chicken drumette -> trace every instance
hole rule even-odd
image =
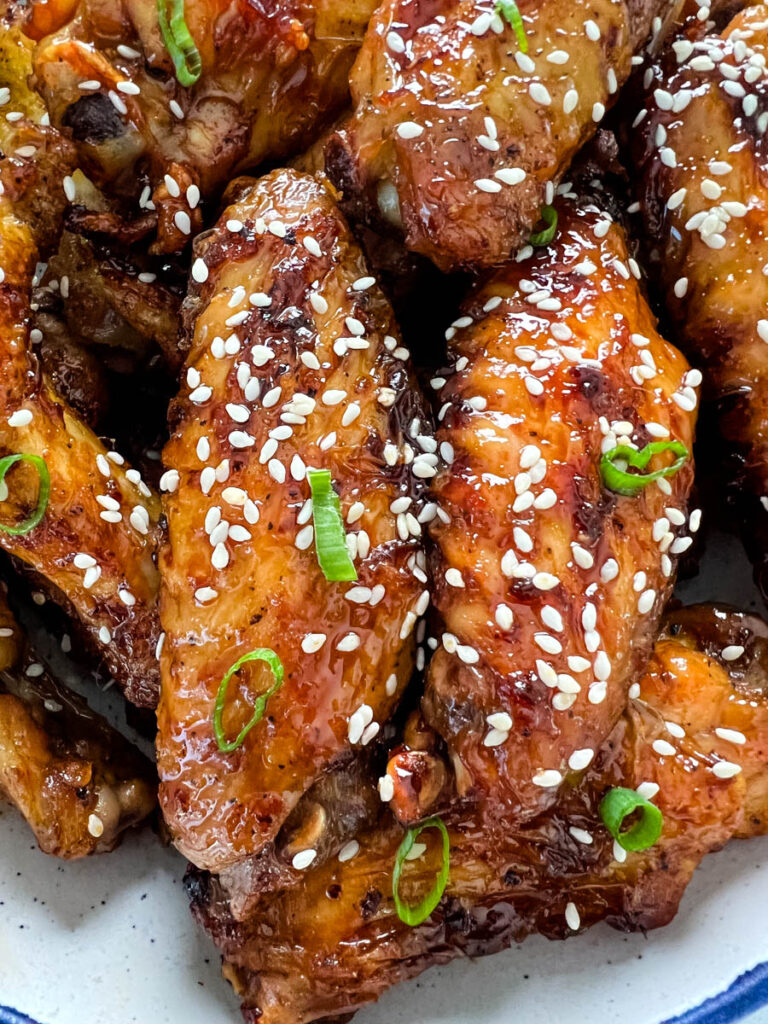
[[[345,765],[376,737],[398,702],[413,670],[417,620],[428,604],[421,526],[435,513],[424,501],[425,481],[436,472],[435,446],[390,308],[369,272],[329,191],[310,176],[278,170],[260,181],[239,181],[217,226],[196,243],[186,318],[189,346],[182,394],[171,408],[172,436],[164,454],[168,542],[161,560],[163,645],[158,751],[162,808],[178,847],[198,866],[219,870],[236,865],[266,848],[308,787],[330,770]],[[321,571],[324,546],[322,496],[315,493],[316,472],[324,469],[341,502],[336,546],[346,544],[354,568],[340,576]],[[289,861],[299,870],[318,856],[314,828],[306,829],[307,844]],[[235,750],[231,745],[264,694],[270,694],[261,718]],[[241,663],[255,649],[260,660]]]
[[[754,554],[763,588],[768,557],[768,320],[768,186],[765,172],[768,87],[768,7],[755,5],[737,15],[722,35],[684,36],[674,42],[666,58],[649,73],[647,101],[634,130],[633,143],[640,180],[641,206],[672,324],[691,361],[705,371],[704,394],[716,404],[720,431],[731,451],[731,471],[752,526],[743,532]]]
[[[630,71],[631,58],[650,34],[654,16],[668,12],[667,0],[590,3],[522,0],[519,5],[469,0],[386,0],[375,12],[350,78],[355,112],[326,146],[327,170],[354,215],[375,225],[384,223],[402,232],[407,247],[429,257],[443,270],[500,264],[526,241],[577,150],[593,133]],[[519,23],[508,11],[519,9]]]
[[[8,798],[24,815],[44,852],[68,859],[113,849],[125,829],[147,818],[156,803],[154,775],[150,762],[73,693],[60,685],[35,655],[9,609],[4,589],[0,589],[0,794]]]
[[[76,142],[83,167],[108,194],[126,200],[125,214],[144,222],[146,232],[157,229],[156,250],[168,252],[183,248],[202,224],[199,199],[213,196],[238,170],[289,156],[309,144],[333,119],[348,99],[348,71],[361,41],[372,6],[369,0],[351,3],[278,1],[259,5],[243,0],[186,0],[182,12],[200,63],[190,58],[178,77],[161,29],[161,11],[170,16],[171,3],[104,3],[99,0],[36,0],[30,5],[26,32],[39,41],[34,58],[35,81],[55,124]]]

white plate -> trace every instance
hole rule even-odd
[[[0,818],[0,1003],[45,1024],[236,1024],[240,1019],[237,1002],[219,974],[219,958],[213,946],[193,925],[181,883],[185,865],[178,853],[161,847],[150,833],[132,835],[114,854],[67,864],[42,855],[16,812],[4,809]],[[624,935],[602,925],[566,943],[535,938],[496,956],[436,969],[386,994],[378,1004],[359,1013],[355,1024],[579,1024],[586,1021],[654,1024],[683,1013],[724,992],[720,1000],[686,1016],[686,1024],[724,1024],[768,1001],[768,964],[734,987],[736,977],[768,960],[768,837],[729,845],[699,868],[672,925],[648,935]],[[699,577],[680,588],[687,603],[705,598],[727,600],[743,609],[760,608],[740,546],[731,538],[717,537]],[[20,1019],[0,1009],[0,1024],[15,1024]]]

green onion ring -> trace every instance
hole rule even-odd
[[[600,472],[605,486],[610,490],[625,496],[634,496],[653,481],[674,475],[682,466],[690,454],[685,445],[678,441],[659,441],[647,444],[644,448],[638,451],[625,445],[620,445],[603,454],[600,463]],[[630,473],[615,464],[617,460],[637,469],[645,469],[652,457],[669,451],[678,457],[670,466],[645,474],[641,473]]]
[[[599,804],[599,813],[604,823],[614,838],[623,849],[632,852],[641,851],[652,847],[660,837],[663,825],[663,817],[660,810],[634,790],[621,787],[610,789]],[[642,818],[626,831],[621,832],[621,826],[626,817],[636,810],[642,810]]]
[[[541,215],[540,219],[544,220],[547,225],[545,229],[539,232],[532,233],[529,238],[529,244],[537,247],[549,244],[554,238],[557,228],[558,218],[557,211],[551,205],[544,205],[541,210]]]
[[[442,898],[449,877],[450,843],[448,832],[442,820],[438,817],[431,817],[417,827],[408,829],[397,851],[393,873],[393,896],[398,916],[403,922],[414,927],[424,922],[432,913]],[[404,862],[422,831],[432,827],[437,828],[442,836],[442,865],[433,887],[424,899],[416,905],[409,905],[402,902],[399,895],[399,884]]]
[[[27,462],[37,470],[39,480],[38,503],[32,514],[25,520],[17,526],[13,526],[0,523],[0,531],[13,535],[24,535],[33,530],[40,522],[45,514],[49,501],[51,483],[48,469],[43,457],[26,453],[19,453],[0,458],[0,484],[2,484],[9,469],[15,464],[22,461]]]
[[[282,686],[284,675],[284,668],[279,656],[270,648],[257,648],[238,659],[227,672],[220,683],[216,698],[213,717],[214,730],[218,746],[222,752],[229,753],[239,748],[250,731],[263,717],[267,702]],[[273,685],[255,700],[253,716],[233,741],[226,740],[222,720],[228,685],[232,677],[245,663],[256,660],[265,662],[271,670],[274,677]]]
[[[327,581],[356,581],[358,576],[348,551],[339,498],[332,486],[331,473],[326,470],[309,470],[307,474],[312,495],[312,501],[315,545],[318,563]]]
[[[185,21],[184,0],[157,0],[158,19],[163,40],[174,65],[176,76],[182,86],[187,87],[194,85],[200,77],[202,69],[201,57],[194,40]],[[167,11],[170,3],[170,19]]]
[[[515,0],[497,0],[494,9],[494,13],[500,14],[513,28],[517,37],[520,48],[523,53],[527,53],[528,49],[527,39],[522,18]]]

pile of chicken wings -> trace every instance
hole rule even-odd
[[[685,0],[360,0],[2,0],[0,25],[0,792],[23,813],[44,851],[67,859],[113,849],[125,828],[155,822],[186,859],[191,912],[215,941],[248,1023],[299,1024],[347,1016],[429,965],[496,951],[535,932],[562,939],[603,920],[623,930],[669,923],[699,859],[728,841],[768,831],[768,624],[746,609],[672,599],[680,559],[692,574],[703,549],[697,494],[728,493],[728,519],[744,535],[759,585],[768,579],[768,7]],[[65,656],[115,682],[156,747],[156,767],[58,679]],[[61,659],[37,653],[38,605],[63,643]]]

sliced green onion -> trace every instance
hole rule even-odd
[[[25,453],[20,453],[0,458],[0,484],[2,484],[9,469],[17,463],[23,461],[28,463],[36,469],[39,479],[38,501],[35,510],[27,519],[15,526],[0,523],[0,530],[11,535],[23,535],[28,533],[38,525],[45,514],[48,505],[50,493],[50,475],[46,463],[42,457]]]
[[[557,228],[558,217],[557,212],[551,205],[543,205],[540,219],[548,225],[545,229],[539,232],[532,233],[529,238],[529,243],[534,246],[543,246],[549,244],[554,238]]]
[[[284,675],[284,668],[279,656],[270,648],[257,648],[243,656],[235,662],[222,679],[217,693],[213,717],[214,730],[218,746],[221,751],[229,753],[239,748],[249,732],[262,718],[268,701],[282,686]],[[234,740],[230,741],[226,739],[222,719],[228,686],[232,677],[246,662],[263,661],[269,666],[274,678],[272,686],[255,700],[253,715]]]
[[[417,926],[427,919],[438,905],[445,889],[449,877],[450,843],[447,830],[442,820],[438,817],[432,817],[416,828],[408,829],[397,851],[393,875],[393,895],[397,914],[402,921],[411,926]],[[417,838],[425,830],[433,827],[438,829],[442,836],[442,865],[432,888],[422,901],[415,905],[404,904],[399,895],[399,886],[403,865]]]
[[[603,798],[599,806],[599,812],[604,823],[614,838],[623,849],[632,852],[648,849],[656,843],[662,833],[663,819],[661,811],[636,791],[628,788],[617,787],[610,790]],[[621,826],[626,817],[636,811],[642,811],[641,818],[626,831],[621,831]]]
[[[523,22],[517,5],[514,0],[497,0],[494,8],[494,12],[500,14],[513,28],[517,37],[520,48],[523,53],[527,53],[528,47],[527,39]]]
[[[605,486],[616,493],[627,496],[634,496],[652,482],[661,478],[674,475],[687,460],[689,453],[685,445],[678,441],[659,441],[647,444],[644,448],[638,451],[625,445],[620,445],[603,454],[600,463],[600,472]],[[631,473],[627,471],[629,467],[640,470],[645,469],[653,456],[668,452],[677,455],[676,460],[667,467],[648,473]]]
[[[311,470],[307,473],[312,495],[315,546],[318,562],[327,581],[354,581],[358,578],[354,565],[348,552],[339,498],[332,486],[331,475],[328,470]]]
[[[185,87],[192,86],[200,77],[202,68],[201,57],[185,20],[184,0],[157,0],[158,19],[163,40],[174,65],[176,76],[181,85]]]

